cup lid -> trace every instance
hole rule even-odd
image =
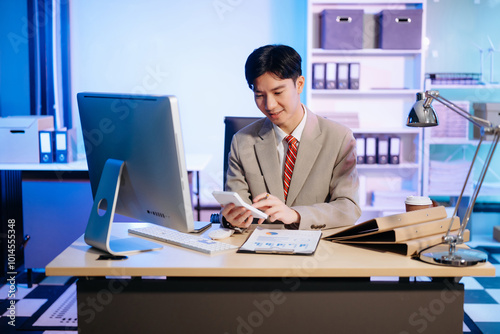
[[[413,205],[432,205],[432,201],[429,197],[423,196],[408,196],[405,201],[406,204]]]

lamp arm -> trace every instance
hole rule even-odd
[[[489,121],[473,115],[456,105],[452,102],[439,95],[439,91],[426,91],[425,94],[426,98],[431,98],[436,100],[461,116],[467,119],[472,123],[477,126],[481,128],[485,127],[490,128],[492,127],[492,123]]]
[[[477,147],[467,175],[466,179],[459,197],[456,204],[451,223],[446,234],[447,238],[450,234],[454,217],[456,217],[460,203],[466,188],[469,178],[472,173],[476,160],[479,151],[486,134],[493,134],[494,136],[490,149],[488,153],[476,186],[473,192],[472,197],[469,203],[461,225],[460,226],[455,242],[459,243],[463,243],[463,234],[468,223],[474,206],[486,174],[500,138],[500,126],[494,127],[490,121],[489,121],[473,115],[440,95],[438,91],[426,91],[425,94],[426,100],[423,104],[430,106],[434,98],[436,100],[459,115],[463,117],[481,129],[481,137]]]
[[[493,156],[500,138],[500,128],[496,127],[494,131],[494,137],[492,143],[485,160],[485,164],[484,164],[479,177],[477,186],[474,190],[473,194],[468,206],[462,223],[459,229],[457,236],[457,240],[463,240],[463,234],[472,213],[472,211],[478,196],[478,194],[481,188],[488,169]],[[483,134],[481,141],[485,135]],[[472,170],[473,165],[472,163],[471,168]],[[479,150],[479,146],[477,150]]]
[[[454,212],[452,216],[453,218],[457,216],[458,210],[466,188],[468,183],[469,178],[472,173],[476,158],[480,149],[484,136],[482,136],[478,144],[476,149],[470,166],[463,186],[460,194],[457,200],[457,202],[455,206]],[[450,234],[453,223],[454,222],[452,222],[449,227],[446,235]]]

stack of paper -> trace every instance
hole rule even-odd
[[[373,191],[372,198],[372,205],[377,207],[390,208],[398,208],[402,210],[400,211],[405,211],[405,198],[411,195],[416,195],[415,192],[408,191],[402,190],[397,191]]]
[[[323,112],[322,114],[327,118],[334,121],[353,129],[359,128],[359,116],[357,112]]]
[[[383,251],[389,251],[408,256],[416,255],[419,251],[442,242],[442,238],[446,233],[453,218],[446,218],[447,214],[445,208],[441,206],[432,208],[397,214],[389,216],[376,218],[340,231],[325,238],[330,241],[368,248]],[[459,217],[454,217],[453,222],[452,231],[456,231],[460,226]],[[464,242],[469,240],[469,231],[466,230],[464,234]]]
[[[430,161],[429,184],[429,193],[440,195],[454,194],[458,195],[461,191],[470,167],[470,162],[464,161],[454,162]],[[473,176],[471,176],[468,181],[465,191],[466,195],[472,193],[473,181]]]
[[[439,123],[439,126],[430,129],[431,137],[436,138],[458,138],[467,139],[468,135],[469,123],[467,119],[461,116],[444,105],[438,103],[434,103],[433,107],[437,115]],[[470,105],[468,101],[453,101],[453,103],[464,110],[469,111]]]

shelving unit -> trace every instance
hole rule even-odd
[[[449,84],[440,84],[438,85],[432,85],[427,89],[433,89],[437,90],[444,89],[473,89],[477,90],[492,89],[500,89],[500,84],[495,84],[475,85],[469,85]]]
[[[471,162],[471,158],[473,155],[479,142],[479,139],[453,138],[430,138],[427,130],[423,130],[425,131],[423,143],[424,152],[423,157],[423,167],[422,190],[423,195],[433,197],[450,197],[454,198],[458,197],[465,181],[465,175],[457,176],[455,191],[435,191],[431,186],[430,177],[431,179],[431,161],[440,161],[444,163],[450,163],[450,172],[452,166],[450,160],[456,162],[457,160],[452,158],[459,152],[463,157],[463,167],[468,170]],[[432,148],[440,146],[446,146],[447,155],[445,159],[437,159],[432,153]],[[481,150],[477,158],[481,160],[484,155],[491,145],[491,141],[483,141]],[[477,164],[470,181],[472,185],[477,179],[482,164]],[[489,177],[495,179],[494,182],[500,182],[497,171],[495,174],[492,170],[495,166],[490,166]],[[473,187],[471,186],[464,192],[464,196],[471,196]],[[482,190],[478,197],[491,195]]]
[[[422,36],[424,36],[426,1],[359,0],[355,1],[344,0],[338,1],[308,0],[307,81],[307,104],[312,111],[327,118],[339,121],[339,115],[357,115],[359,123],[355,128],[349,124],[355,134],[384,135],[398,135],[401,139],[401,150],[400,165],[357,165],[363,194],[361,202],[363,214],[359,222],[391,212],[401,212],[404,208],[404,198],[393,205],[373,206],[371,200],[373,193],[378,191],[396,193],[405,198],[408,192],[419,196],[422,192],[422,130],[417,128],[409,128],[405,126],[407,114],[414,102],[416,93],[424,89],[424,57],[423,50],[390,50],[375,48],[370,48],[351,50],[327,50],[321,48],[320,37],[321,30],[320,15],[324,9],[363,9],[365,14],[376,14],[385,9],[422,9],[424,14],[422,18]],[[312,89],[312,64],[317,63],[360,63],[359,90]]]
[[[473,135],[469,132],[475,128],[468,122],[469,133],[467,138],[445,138],[431,137],[430,133],[431,129],[424,129],[423,134],[423,149],[422,192],[424,196],[439,197],[445,197],[458,198],[466,176],[457,180],[457,191],[436,191],[432,189],[430,184],[431,170],[430,166],[432,161],[438,161],[432,153],[432,149],[441,146],[446,146],[446,150],[448,151],[448,155],[445,161],[453,160],[452,157],[460,151],[465,156],[472,157],[479,141],[478,139],[471,139]],[[462,100],[466,100],[470,102],[470,109],[472,109],[472,103],[466,95],[464,98],[451,98],[449,97],[457,94],[448,94],[457,90],[462,90],[465,92],[470,92],[470,96],[476,97],[482,97],[493,91],[500,88],[499,84],[471,85],[447,84],[431,84],[428,79],[425,83],[425,90],[433,90],[444,91],[443,96],[451,101]],[[481,151],[484,155],[489,148],[489,141],[484,141],[482,145]],[[500,182],[500,178],[496,177],[492,174],[493,164],[489,172],[490,178],[496,179],[493,182]],[[470,196],[473,192],[471,187],[465,191],[464,196]],[[471,161],[470,159],[464,159],[464,166],[466,165],[468,170]],[[483,195],[488,196],[486,189],[479,194],[479,198]],[[476,181],[476,177],[472,176],[472,183]],[[476,170],[475,176],[479,175],[479,170]],[[452,110],[447,110],[450,114],[454,114]],[[475,168],[481,168],[479,163]],[[481,152],[479,158],[481,160]],[[436,103],[433,106],[440,104]]]

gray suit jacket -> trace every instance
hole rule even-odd
[[[308,110],[306,124],[300,141],[296,160],[286,203],[300,214],[301,218],[299,229],[323,229],[354,224],[361,214],[361,209],[357,203],[359,182],[356,167],[356,144],[351,130],[340,124],[325,119],[314,114]],[[284,201],[282,171],[280,167],[274,130],[272,124],[266,117],[237,132],[232,139],[227,175],[226,190],[238,192],[245,201],[251,203],[252,198],[262,193],[268,192]]]

